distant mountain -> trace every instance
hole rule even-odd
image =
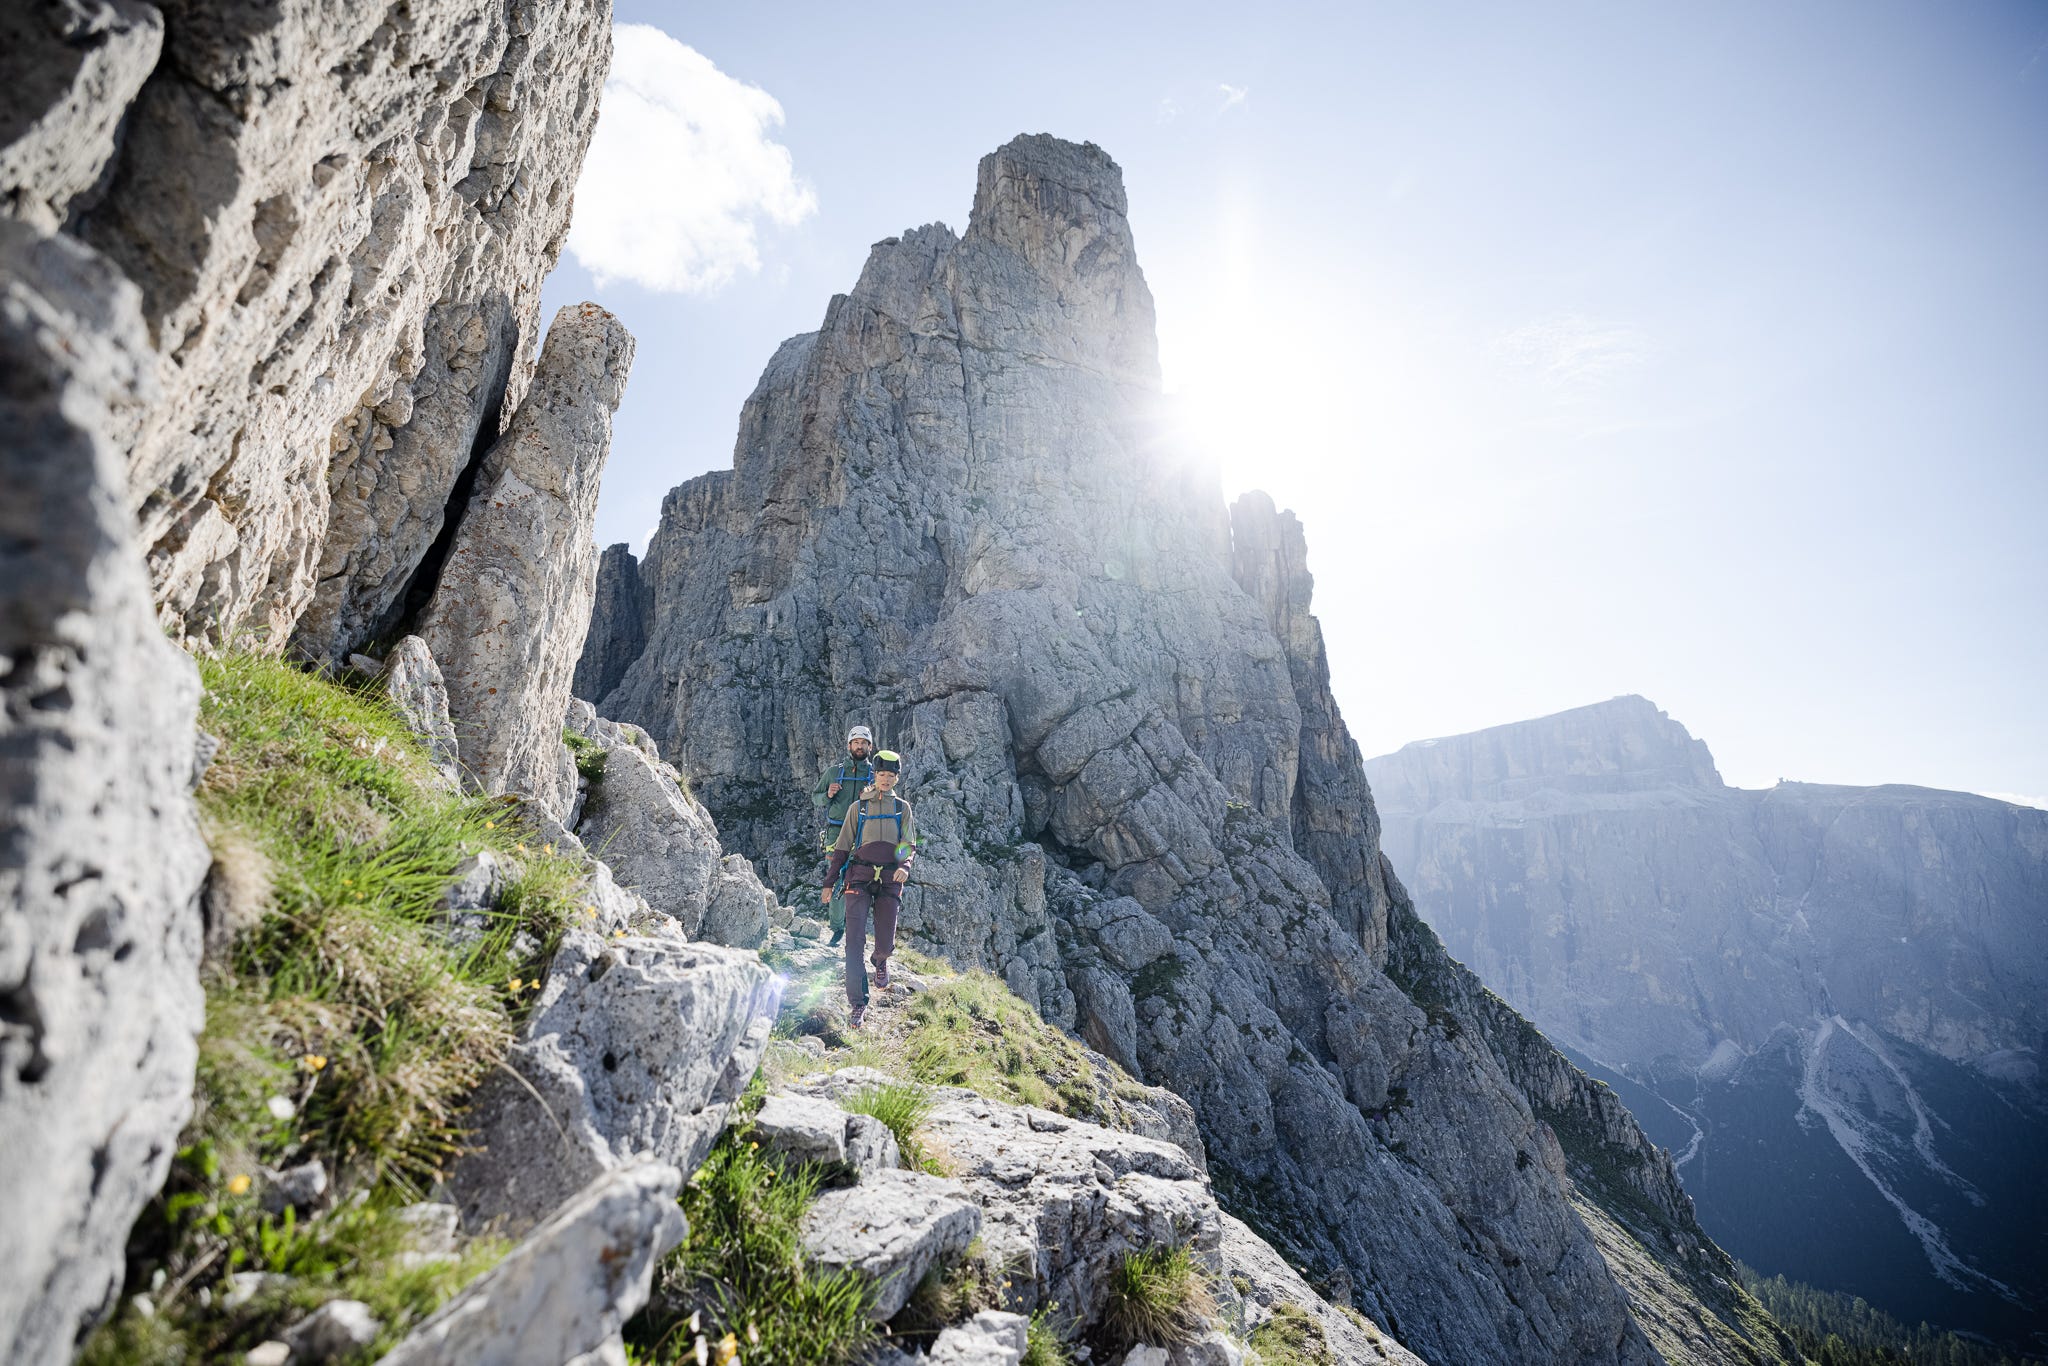
[[[1593,1074],[1613,1084],[1649,1133],[1672,1148],[1705,1228],[1727,1249],[1763,1271],[1862,1296],[1898,1315],[2017,1341],[2048,1335],[2048,1201],[2037,1173],[2048,1144],[2048,1093],[2040,1069],[2048,1032],[2048,812],[1968,794],[1897,785],[1863,788],[1785,782],[1764,792],[1726,787],[1705,745],[1644,698],[1629,696],[1527,722],[1412,745],[1366,763],[1389,858],[1449,950]]]

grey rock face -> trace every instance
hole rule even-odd
[[[592,304],[561,309],[549,334],[532,390],[503,438],[485,456],[418,632],[441,667],[466,771],[485,791],[529,794],[558,819],[567,815],[576,789],[573,765],[559,736],[576,659],[587,623],[595,564],[591,541],[599,483],[610,442],[610,420],[622,393],[634,351],[632,338],[613,316]]]
[[[2032,1160],[2013,1161],[2017,1133],[2048,1137],[2037,1050],[2048,1023],[2048,813],[1965,794],[1906,787],[1848,788],[1786,782],[1764,792],[1725,788],[1704,745],[1642,698],[1629,697],[1493,730],[1413,744],[1367,765],[1385,814],[1387,851],[1411,876],[1416,904],[1459,958],[1550,1035],[1604,1066],[1677,1150],[1709,1230],[1752,1264],[1860,1293],[1900,1314],[2012,1337],[2029,1329],[2000,1287],[2041,1302],[2040,1259],[2008,1234],[2042,1216]],[[1768,1114],[1803,1115],[1801,1125],[1757,1127]]]
[[[148,398],[150,365],[134,290],[91,251],[0,218],[0,488],[0,756],[0,1141],[0,1224],[8,1230],[9,1271],[0,1281],[0,1358],[23,1361],[61,1360],[119,1286],[127,1229],[162,1181],[190,1108],[197,1035],[202,1023],[200,886],[210,863],[192,805],[198,682],[190,661],[165,642],[154,621],[125,500],[120,450],[107,435]]]
[[[1063,1313],[1093,1322],[1107,1299],[1111,1272],[1122,1255],[1158,1244],[1188,1244],[1218,1277],[1223,1273],[1217,1207],[1201,1173],[1177,1146],[1026,1108],[999,1105],[967,1092],[947,1092],[926,1124],[956,1165],[962,1183],[983,1207],[983,1243],[992,1262],[1009,1268],[1014,1290],[1029,1286],[1016,1305],[1028,1311],[1056,1301]]]
[[[160,59],[130,105],[93,102],[84,121],[94,129],[116,115],[119,151],[74,227],[140,284],[163,397],[121,440],[163,619],[189,636],[223,642],[245,630],[279,648],[298,625],[303,654],[340,660],[351,646],[384,630],[443,523],[458,477],[525,392],[541,283],[558,252],[608,60],[609,5],[597,0],[550,6],[521,1],[503,6],[314,4],[286,10],[169,7]],[[87,179],[82,156],[66,179]]]
[[[1384,959],[1389,898],[1377,865],[1380,821],[1363,773],[1360,752],[1335,704],[1319,622],[1309,611],[1313,583],[1302,525],[1292,512],[1277,511],[1268,495],[1255,490],[1240,497],[1231,507],[1231,571],[1239,587],[1263,608],[1269,628],[1283,645],[1302,722],[1297,780],[1301,794],[1291,809],[1294,847],[1314,866],[1330,893],[1332,912],[1379,961]]]
[[[115,151],[115,133],[122,114],[156,64],[163,39],[163,18],[155,7],[132,0],[53,0],[11,5],[0,15],[0,212],[54,233],[61,226],[72,202],[95,185]]]
[[[675,769],[649,754],[653,744],[643,740],[644,747],[619,743],[608,749],[603,778],[589,794],[577,831],[586,846],[597,850],[617,878],[658,910],[677,917],[687,934],[738,947],[756,947],[766,937],[776,902],[744,856],[725,853],[711,815],[685,790]]]
[[[557,952],[539,1001],[507,1063],[519,1076],[495,1075],[479,1088],[469,1115],[482,1150],[460,1160],[450,1184],[470,1229],[492,1226],[517,1235],[602,1173],[642,1155],[694,1172],[725,1123],[731,1106],[759,1065],[778,1001],[769,971],[753,954],[642,936],[606,939],[572,930]]]
[[[984,158],[966,234],[934,224],[877,244],[851,294],[832,300],[820,331],[782,345],[743,411],[733,467],[673,490],[640,570],[653,624],[646,647],[600,710],[646,727],[680,762],[727,838],[785,892],[817,882],[816,823],[805,794],[853,720],[904,755],[904,780],[925,844],[904,899],[903,933],[916,945],[995,972],[1043,1014],[1192,1104],[1219,1189],[1303,1263],[1354,1277],[1361,1308],[1397,1322],[1411,1348],[1450,1360],[1646,1362],[1651,1351],[1571,1198],[1563,1163],[1536,1162],[1545,1126],[1483,1039],[1454,1036],[1380,969],[1399,898],[1377,851],[1370,798],[1328,691],[1298,535],[1259,499],[1230,514],[1213,482],[1177,459],[1160,434],[1151,295],[1136,265],[1119,172],[1099,149],[1025,136]]]
[[[673,1166],[640,1160],[596,1177],[492,1269],[472,1283],[382,1359],[385,1366],[557,1366],[614,1345],[625,1322],[646,1302],[655,1264],[687,1234],[687,1224],[676,1202],[683,1177]]]
[[[626,669],[646,647],[651,603],[641,584],[638,562],[625,543],[607,546],[600,557],[589,633],[583,643],[574,681],[575,696],[585,699],[602,699],[618,684]]]
[[[1333,1307],[1269,1245],[1239,1219],[1223,1214],[1221,1248],[1235,1283],[1241,1282],[1246,1334],[1254,1332],[1284,1305],[1295,1305],[1317,1320],[1323,1329],[1325,1344],[1336,1361],[1347,1366],[1366,1366],[1370,1363],[1390,1362],[1397,1366],[1421,1366],[1421,1361],[1376,1324],[1363,1325]]]
[[[872,1286],[871,1318],[883,1322],[900,1311],[926,1271],[965,1250],[981,1226],[981,1213],[957,1182],[913,1171],[885,1170],[867,1174],[856,1186],[823,1192],[803,1218],[802,1232],[805,1254],[825,1271],[857,1270]]]
[[[383,664],[384,690],[427,746],[439,777],[451,792],[460,788],[460,748],[450,711],[446,684],[430,649],[418,636],[406,635],[395,645]]]

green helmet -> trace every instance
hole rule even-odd
[[[900,755],[893,751],[884,750],[877,752],[873,757],[872,764],[875,772],[900,772]]]

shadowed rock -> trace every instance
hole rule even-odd
[[[486,454],[418,632],[442,670],[465,770],[486,792],[527,794],[558,820],[568,816],[575,791],[574,767],[560,736],[575,663],[587,624],[596,559],[591,543],[600,480],[610,444],[611,423],[633,359],[634,342],[616,318],[593,304],[562,308],[550,332],[532,390],[503,438]]]
[[[149,361],[134,289],[84,247],[0,218],[0,525],[0,1111],[0,1227],[7,1229],[8,1271],[0,1280],[0,1358],[26,1362],[63,1360],[121,1283],[127,1229],[160,1185],[189,1112],[202,1008],[200,887],[210,861],[192,807],[198,681],[190,661],[165,642],[154,620],[125,502],[120,451],[107,433],[148,396]]]
[[[675,1167],[652,1161],[637,1161],[595,1177],[499,1263],[424,1322],[381,1361],[390,1366],[558,1366],[603,1352],[647,1299],[655,1266],[687,1233],[688,1225],[676,1201],[683,1177]]]
[[[780,989],[754,954],[635,935],[607,939],[574,930],[564,938],[532,1016],[506,1064],[478,1090],[469,1115],[479,1150],[463,1158],[452,1174],[451,1189],[471,1230],[493,1227],[516,1234],[530,1227],[601,1173],[643,1155],[693,1172],[700,1165],[766,1048]]]

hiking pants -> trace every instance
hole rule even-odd
[[[868,922],[871,908],[875,933],[874,963],[879,968],[886,964],[893,951],[900,900],[900,887],[885,875],[872,883],[857,887],[849,883],[844,895],[847,931],[844,939],[847,999],[850,1007],[864,1007],[868,1001],[868,977],[863,959]]]

